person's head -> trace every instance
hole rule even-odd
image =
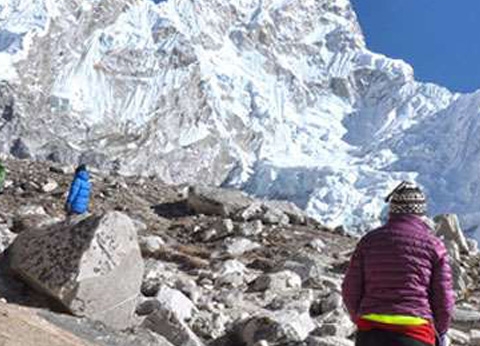
[[[419,216],[425,216],[427,211],[426,196],[418,186],[413,183],[404,181],[394,189],[386,199],[386,202],[389,202],[389,216],[402,215],[409,214]]]
[[[87,168],[85,164],[80,164],[77,168],[76,167],[75,174],[77,174],[83,171],[87,171]]]

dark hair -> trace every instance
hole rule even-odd
[[[86,165],[85,164],[81,164],[76,168],[75,173],[78,173],[82,171],[86,171],[87,169]]]

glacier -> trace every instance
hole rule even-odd
[[[416,81],[413,68],[401,60],[395,60],[369,50],[349,0],[166,0],[0,0],[0,115],[0,151],[23,157],[74,163],[81,161],[105,170],[116,170],[124,174],[156,175],[172,184],[197,183],[238,187],[260,197],[290,200],[330,227],[346,225],[349,230],[361,232],[377,223],[385,206],[383,198],[401,179],[416,180],[428,193],[431,214],[450,212],[459,213],[464,227],[471,233],[480,222],[480,147],[477,137],[480,115],[480,92],[466,95],[453,93],[440,86]]]

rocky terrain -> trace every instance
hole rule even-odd
[[[480,197],[478,166],[480,152],[475,139],[480,126],[479,115],[480,93],[459,95],[439,86],[415,80],[413,68],[406,63],[369,50],[353,8],[349,0],[170,0],[161,2],[149,0],[4,0],[0,7],[0,151],[20,157],[75,164],[81,161],[105,170],[117,170],[125,174],[157,175],[169,183],[234,186],[257,196],[291,201],[325,224],[334,227],[342,225],[353,232],[365,230],[366,220],[377,224],[385,194],[401,180],[414,179],[427,190],[434,214],[448,211],[459,214],[463,225],[474,233],[480,222],[477,202]]]
[[[92,172],[93,189],[92,215],[66,219],[62,209],[73,168],[25,160],[7,159],[8,176],[7,186],[0,200],[2,258],[0,262],[0,343],[7,345],[72,345],[249,346],[285,345],[330,346],[351,346],[355,329],[343,307],[340,294],[342,277],[357,240],[339,229],[333,230],[322,226],[292,204],[254,199],[239,191],[205,187],[166,185],[155,178],[127,177]],[[457,305],[454,326],[450,332],[454,345],[480,345],[480,323],[479,256],[476,242],[465,239],[454,214],[436,217],[438,235],[443,238],[449,250],[454,271]]]

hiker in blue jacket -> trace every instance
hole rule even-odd
[[[82,164],[77,167],[74,178],[70,187],[70,190],[66,202],[65,209],[68,215],[77,214],[82,214],[88,212],[89,206],[90,194],[91,188],[91,184],[89,180],[89,174],[87,170],[86,165]]]

